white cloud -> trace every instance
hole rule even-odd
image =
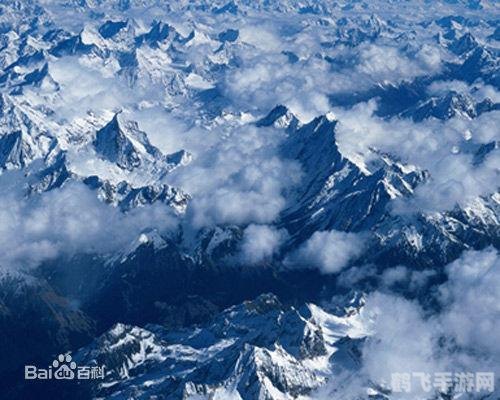
[[[124,214],[117,209],[98,200],[95,193],[79,183],[73,183],[46,193],[40,197],[36,196],[27,200],[22,198],[15,192],[5,192],[0,196],[0,200],[3,206],[0,210],[0,252],[2,256],[0,263],[1,268],[31,268],[44,261],[64,255],[72,255],[78,253],[91,253],[102,254],[119,250],[131,242],[145,229],[155,229],[164,233],[175,228],[177,223],[173,214],[167,206],[159,204],[136,209]]]
[[[225,78],[225,83],[222,88],[225,94],[237,109],[248,109],[266,112],[277,104],[285,104],[302,120],[307,121],[329,111],[329,96],[336,93],[365,90],[380,82],[397,82],[426,74],[437,72],[441,66],[439,50],[429,45],[422,46],[416,55],[405,54],[397,46],[379,43],[363,44],[354,49],[341,46],[330,50],[327,54],[329,58],[334,60],[339,64],[334,66],[323,57],[317,57],[322,50],[314,39],[321,40],[321,38],[315,38],[313,33],[308,31],[299,34],[291,40],[286,37],[281,38],[281,47],[255,52],[245,48],[237,50],[239,68],[229,71]],[[290,51],[301,56],[300,61],[291,64],[280,50]]]
[[[255,110],[266,113],[277,104],[283,104],[289,107],[300,118],[307,121],[320,114],[327,112],[329,108],[328,99],[328,89],[330,85],[328,77],[329,64],[323,60],[317,59],[311,59],[299,64],[289,64],[285,55],[279,53],[265,54],[250,54],[244,53],[242,57],[243,66],[227,75],[224,88],[224,92],[232,101],[237,108]]]
[[[472,85],[470,85],[463,81],[453,80],[446,81],[434,81],[428,88],[428,93],[431,95],[442,95],[446,94],[450,91],[454,91],[472,96],[478,102],[482,101],[488,98],[493,102],[496,103],[500,102],[500,92],[490,85],[485,85],[477,82]]]
[[[89,67],[83,64],[81,60],[75,57],[65,57],[49,63],[49,72],[54,79],[60,86],[60,91],[54,101],[53,107],[59,117],[71,120],[76,117],[83,117],[89,109],[95,112],[100,112],[105,109],[110,110],[118,110],[134,99],[138,98],[137,94],[133,93],[121,80],[113,77],[106,77],[103,72]]]
[[[341,270],[362,253],[364,249],[364,240],[363,236],[359,234],[336,231],[317,231],[295,252],[291,254],[285,262],[286,264],[317,268],[326,273],[335,273]]]
[[[241,41],[248,43],[260,50],[278,52],[281,50],[282,42],[277,34],[273,30],[272,25],[268,24],[255,24],[256,20],[252,20],[253,23],[242,27],[239,31]]]
[[[428,296],[432,296],[437,293],[438,308],[428,306],[424,309],[416,300],[408,300],[397,295],[374,292],[367,297],[366,304],[361,313],[361,319],[368,330],[369,335],[362,349],[362,363],[360,372],[353,378],[355,383],[342,389],[346,391],[341,397],[347,399],[357,398],[353,387],[358,388],[371,382],[390,385],[392,373],[425,373],[431,375],[438,372],[467,372],[490,371],[499,374],[500,356],[500,347],[496,334],[500,328],[500,260],[498,252],[494,249],[487,249],[482,251],[470,251],[463,254],[461,258],[446,267],[448,280],[439,286],[437,291],[427,290]],[[410,393],[395,394],[395,398],[417,400],[429,397],[423,391],[418,381],[414,381]],[[403,267],[398,267],[384,274],[386,283],[398,281],[405,278],[409,271]],[[334,379],[331,386],[343,385]]]
[[[455,80],[447,81],[435,81],[428,87],[427,92],[431,95],[442,95],[446,94],[450,91],[463,92],[469,92],[469,86],[466,82]]]
[[[396,46],[378,45],[369,44],[360,46],[359,61],[356,65],[356,70],[358,73],[365,74],[375,82],[380,82],[385,81],[396,82],[428,73],[437,72],[441,64],[441,58],[438,50],[428,45],[423,46],[417,53],[415,57],[410,57],[404,54]]]
[[[393,268],[386,269],[382,274],[381,279],[385,287],[391,287],[392,285],[399,284],[408,280],[410,271],[406,267],[402,266],[397,266]]]
[[[178,118],[169,113],[160,107],[156,106],[149,108],[144,108],[132,111],[127,117],[138,122],[140,129],[146,132],[151,143],[158,148],[165,154],[169,154],[191,147],[188,141],[191,128]]]
[[[390,384],[392,373],[423,372],[431,374],[438,371],[443,367],[441,361],[436,359],[436,354],[438,336],[437,332],[425,318],[423,311],[417,304],[399,297],[383,294],[377,292],[371,295],[367,300],[362,316],[364,320],[372,329],[373,335],[369,337],[363,349],[362,356],[364,373],[375,382]],[[422,398],[423,393],[416,387],[409,398]]]
[[[375,117],[376,104],[373,100],[367,103],[360,103],[351,110],[335,110],[340,121],[337,131],[337,140],[341,152],[349,158],[361,155],[368,163],[377,156],[370,150],[374,148],[392,154],[400,158],[403,162],[411,164],[429,172],[431,179],[425,184],[418,186],[413,197],[396,202],[394,212],[412,212],[416,210],[431,211],[448,210],[459,204],[463,206],[478,196],[494,192],[497,186],[500,164],[497,152],[490,154],[482,165],[473,165],[473,154],[464,151],[471,144],[466,141],[466,133],[470,132],[473,141],[480,144],[498,140],[498,131],[495,126],[500,122],[500,112],[490,112],[472,120],[454,118],[447,121],[431,120],[415,123],[411,120],[395,118],[387,120]]]
[[[270,260],[278,251],[280,246],[286,237],[287,235],[285,230],[278,230],[271,226],[250,224],[244,231],[241,246],[241,259],[243,263],[256,264],[265,260]]]
[[[195,158],[188,168],[178,169],[167,179],[174,185],[182,188],[192,195],[193,199],[188,210],[188,221],[196,228],[224,223],[245,224],[253,223],[264,224],[273,222],[286,205],[284,191],[298,183],[301,175],[300,168],[296,162],[283,160],[277,155],[279,142],[285,137],[280,130],[261,130],[249,125],[221,127],[215,131],[195,131],[189,143],[193,143],[193,147],[188,146],[187,150],[194,152]]]
[[[446,269],[449,277],[448,282],[441,287],[441,301],[445,306],[442,322],[448,331],[454,335],[458,345],[471,348],[488,356],[494,357],[500,362],[500,344],[496,335],[500,330],[500,258],[496,250],[489,249],[481,252],[472,251],[464,253],[462,257],[449,265]]]

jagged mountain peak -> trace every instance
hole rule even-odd
[[[412,118],[416,123],[432,117],[442,120],[447,120],[457,116],[469,119],[475,118],[483,113],[495,110],[500,108],[500,104],[494,103],[488,98],[478,103],[474,98],[469,95],[457,92],[452,90],[445,94],[422,101],[400,114],[401,117],[408,118]]]
[[[297,117],[284,105],[277,105],[263,118],[256,122],[256,126],[261,127],[266,127],[273,126],[276,128],[284,128],[292,131],[300,127],[301,123]]]
[[[120,209],[125,212],[138,207],[152,204],[158,201],[171,206],[176,213],[181,214],[185,213],[190,196],[181,190],[165,184],[154,184],[135,187],[131,186],[127,181],[122,181],[116,184],[100,178],[97,176],[93,175],[83,179],[83,183],[92,189],[97,191],[99,198],[104,201],[115,206],[119,206]]]
[[[124,21],[120,20],[108,20],[97,29],[100,34],[104,39],[108,39],[113,37],[129,25],[129,21],[128,20]]]
[[[247,331],[249,335],[244,335],[242,339],[256,345],[271,348],[281,347],[298,359],[318,357],[325,354],[326,350],[322,331],[312,316],[311,311],[306,307],[300,310],[283,305],[274,294],[263,294],[254,300],[245,302],[241,305],[230,308],[215,319],[210,329],[220,335],[234,335],[243,329]],[[264,329],[259,333],[259,326]],[[230,321],[229,325],[226,321]],[[295,335],[300,332],[298,336]]]
[[[104,364],[108,372],[104,384],[96,388],[101,395],[110,395],[118,392],[139,395],[152,395],[156,393],[169,393],[175,398],[187,396],[233,395],[237,398],[256,399],[294,398],[300,395],[307,395],[326,382],[326,374],[329,370],[328,361],[334,350],[332,346],[339,348],[354,346],[349,336],[363,337],[356,314],[342,318],[334,316],[316,306],[305,306],[299,310],[282,304],[274,295],[264,294],[256,299],[226,310],[212,322],[193,330],[174,331],[153,325],[143,328],[122,324],[118,324],[88,346],[79,350],[74,358],[89,365]],[[337,357],[335,367],[339,369],[345,368],[343,358]],[[163,379],[153,382],[149,378],[161,374]]]
[[[469,32],[467,32],[459,38],[454,41],[449,47],[452,52],[459,56],[461,56],[477,48],[479,45],[474,36]]]
[[[138,123],[131,121],[121,121],[120,113],[116,113],[112,119],[102,128],[98,131],[92,144],[96,152],[105,159],[116,164],[120,167],[129,170],[136,168],[145,160],[154,161],[162,158],[163,156],[160,150],[150,144],[146,134],[138,129]]]
[[[314,391],[341,370],[335,366],[361,366],[363,333],[350,328],[371,298],[357,292],[337,299],[330,308],[315,306],[348,289],[389,289],[387,281],[398,279],[398,294],[414,296],[399,280],[403,273],[413,286],[428,285],[424,273],[436,271],[444,277],[446,265],[465,250],[499,244],[499,194],[485,195],[450,211],[420,212],[440,194],[442,175],[430,176],[441,155],[472,160],[472,165],[464,163],[449,174],[453,193],[493,190],[499,144],[494,135],[499,82],[497,28],[493,18],[460,5],[462,13],[448,14],[456,5],[479,4],[477,0],[441,1],[429,17],[428,2],[375,1],[255,0],[188,0],[174,3],[162,0],[35,0],[35,4],[19,1],[0,3],[0,169],[20,169],[0,172],[3,182],[21,189],[5,196],[7,217],[19,211],[19,222],[9,220],[0,253],[12,252],[21,265],[35,253],[33,279],[47,281],[50,308],[78,309],[95,324],[97,339],[78,353],[83,365],[105,365],[108,376],[89,383],[96,398],[130,398],[282,400],[319,397]],[[38,313],[46,322],[35,324],[44,334],[25,349],[9,350],[9,341],[27,328],[33,310],[29,306],[19,313],[0,294],[0,330],[7,333],[1,351],[12,374],[1,380],[2,387],[21,371],[33,348],[46,350],[49,364],[53,352],[81,346],[58,328],[81,321],[74,313]],[[330,113],[304,122],[297,117],[332,108],[338,111],[339,120]],[[350,147],[348,133],[352,127],[366,136]],[[178,142],[197,152],[195,160],[187,150],[163,151]],[[64,234],[84,217],[82,235]],[[387,154],[373,147],[357,151],[368,142],[392,151]],[[368,397],[389,399],[390,395],[369,393]],[[8,207],[19,193],[20,207]],[[400,160],[413,160],[415,167]]]
[[[498,58],[494,56],[490,50],[482,46],[478,46],[468,53],[467,53],[464,62],[453,67],[452,70],[456,77],[470,83],[474,82],[476,79],[481,78],[486,82],[496,86],[498,86],[500,82],[499,63]]]
[[[153,48],[158,48],[160,44],[167,41],[167,39],[171,40],[179,36],[174,27],[168,24],[161,21],[154,21],[151,25],[151,29],[146,33],[141,35],[136,38],[136,44],[140,46],[141,45],[146,44]]]
[[[283,222],[293,237],[292,243],[300,242],[317,230],[327,230],[358,231],[371,229],[386,215],[388,203],[398,197],[410,196],[417,185],[425,181],[427,175],[411,166],[407,166],[395,161],[388,154],[379,154],[375,149],[373,153],[375,158],[368,167],[365,163],[355,163],[343,155],[336,142],[335,131],[337,122],[332,115],[323,115],[304,125],[289,135],[283,145],[282,151],[284,155],[300,161],[305,173],[302,183],[295,193],[296,199],[295,205],[286,210],[282,216]],[[351,213],[354,208],[356,213]]]
[[[57,145],[58,141],[55,134],[58,129],[58,125],[50,121],[47,117],[46,112],[42,109],[35,108],[26,101],[19,101],[19,98],[2,93],[0,96],[0,151],[1,155],[0,168],[23,168],[30,164],[33,160],[47,156]]]
[[[423,101],[415,106],[407,110],[400,115],[403,117],[411,117],[414,121],[419,122],[425,119],[432,117],[444,120],[451,118],[457,115],[462,115],[471,118],[476,116],[475,104],[471,97],[451,91],[450,92],[440,97],[434,97],[428,100]]]
[[[169,164],[176,165],[184,165],[182,166],[189,164],[192,160],[192,154],[185,150],[180,150],[176,152],[166,156],[166,160]]]
[[[93,44],[86,43],[83,38],[85,30],[82,30],[81,32],[75,35],[70,36],[62,40],[50,49],[49,53],[54,56],[58,57],[69,56],[75,55],[88,54],[94,51],[98,51],[98,47]]]
[[[20,131],[16,131],[0,137],[0,165],[3,168],[23,168],[35,155],[34,150],[35,146],[31,138],[25,135]]]
[[[57,141],[49,131],[51,125],[46,123],[43,114],[24,104],[19,104],[7,95],[1,95],[0,100],[0,168],[21,168],[26,166],[35,159],[44,157],[55,145]]]
[[[57,151],[57,147],[46,157],[47,167],[38,172],[33,176],[35,177],[34,181],[29,184],[28,194],[35,193],[40,193],[61,187],[70,179],[76,176],[68,169],[66,153],[65,151]]]
[[[140,129],[137,121],[126,120],[120,112],[115,114],[107,124],[97,131],[93,141],[92,146],[98,156],[106,160],[115,164],[124,170],[131,171],[141,167],[153,166],[158,173],[166,173],[180,166],[185,166],[191,162],[192,156],[189,152],[182,150],[165,156],[158,148],[151,144],[146,133]]]
[[[307,124],[300,125],[288,135],[288,137],[282,146],[282,154],[292,159],[300,160],[303,168],[307,173],[317,173],[321,174],[342,162],[344,158],[340,152],[336,141],[335,132],[337,122],[330,113],[315,118]]]

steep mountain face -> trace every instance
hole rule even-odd
[[[102,157],[112,163],[116,164],[120,167],[131,171],[145,161],[141,159],[141,155],[148,161],[159,160],[162,156],[160,151],[150,144],[145,133],[138,130],[137,124],[130,123],[124,128],[121,127],[118,118],[117,113],[109,123],[97,132],[93,144],[96,152]]]
[[[62,187],[64,183],[65,183],[76,177],[68,168],[66,153],[62,151],[55,154],[47,167],[36,173],[32,183],[29,185],[29,193],[34,193],[32,192],[41,193]]]
[[[45,116],[37,110],[29,108],[24,109],[24,105],[18,106],[7,97],[4,97],[4,133],[0,138],[0,161],[3,168],[9,170],[26,168],[29,172],[28,194],[38,194],[63,187],[67,183],[77,181],[82,182],[90,188],[97,191],[99,198],[126,211],[136,207],[160,201],[172,206],[176,212],[184,213],[189,196],[181,190],[161,183],[162,176],[181,166],[189,164],[192,155],[183,150],[165,156],[150,143],[145,133],[139,129],[135,121],[119,121],[118,113],[106,124],[96,131],[94,140],[88,145],[85,139],[74,137],[55,137],[54,134],[63,128],[54,123],[40,122]],[[84,157],[97,157],[117,167],[116,172],[111,170],[81,168],[74,161],[73,148],[75,144]],[[143,184],[149,181],[149,185],[139,185],[133,181],[127,182],[126,172],[139,169],[135,180]],[[35,164],[31,165],[34,161],[43,161]],[[148,179],[147,175],[155,175]]]
[[[272,126],[276,128],[284,128],[292,132],[299,128],[301,124],[297,118],[287,107],[282,105],[278,105],[270,111],[268,115],[256,122],[256,127],[267,127]]]
[[[190,197],[180,190],[167,185],[152,185],[135,188],[130,186],[126,181],[122,181],[115,185],[96,176],[89,176],[82,181],[90,188],[97,190],[98,196],[106,202],[114,205],[118,205],[122,211],[127,211],[145,205],[153,204],[154,202],[159,201],[172,206],[174,210],[180,214],[185,212]]]
[[[14,169],[23,168],[35,159],[44,156],[54,144],[55,140],[51,134],[51,124],[44,121],[44,114],[34,109],[28,104],[19,103],[8,95],[0,94],[0,119],[1,123],[0,150],[0,167],[3,169]]]
[[[452,74],[457,78],[471,83],[480,78],[484,79],[487,83],[497,87],[500,85],[500,79],[499,70],[500,68],[498,60],[494,55],[487,50],[481,47],[476,47],[471,53],[467,53],[467,58],[460,64],[451,66]]]
[[[325,278],[315,271],[304,270],[291,273],[274,269],[271,265],[263,266],[258,269],[235,265],[229,266],[219,260],[235,250],[227,247],[231,244],[220,242],[218,248],[210,249],[200,255],[204,258],[199,260],[187,256],[179,251],[177,243],[171,239],[165,240],[154,232],[149,232],[144,234],[128,249],[107,262],[104,267],[95,261],[97,271],[92,270],[92,281],[97,280],[97,285],[89,290],[92,294],[76,292],[67,288],[66,282],[71,282],[87,275],[87,263],[76,266],[73,270],[61,271],[56,265],[49,269],[54,286],[68,296],[82,299],[81,309],[96,319],[101,329],[106,329],[117,321],[138,325],[144,325],[152,320],[170,327],[186,326],[205,322],[227,307],[240,303],[246,299],[253,299],[261,293],[271,290],[287,303],[312,299],[319,300],[321,288],[332,278]],[[238,233],[226,239],[234,244]]]
[[[28,160],[32,159],[34,156],[32,149],[34,145],[30,138],[26,139],[21,132],[17,131],[7,135],[3,136],[0,145],[2,148],[2,152],[0,161],[5,168],[17,168],[24,167]]]
[[[283,156],[300,160],[305,174],[300,187],[295,193],[294,206],[284,211],[281,221],[292,236],[292,243],[299,243],[316,231],[335,230],[356,232],[369,231],[373,233],[375,242],[370,252],[381,262],[388,264],[402,260],[406,263],[420,266],[445,264],[469,247],[482,247],[491,244],[498,245],[498,200],[496,195],[478,199],[465,209],[459,208],[446,213],[420,214],[415,217],[401,216],[394,217],[388,211],[388,206],[392,200],[411,195],[417,186],[429,179],[428,173],[392,160],[388,155],[381,155],[379,163],[373,163],[370,170],[362,162],[359,166],[341,154],[335,141],[335,127],[338,122],[327,115],[295,129],[281,122],[277,125],[290,132],[282,148]],[[271,126],[290,112],[282,110],[278,107],[256,125]],[[287,117],[294,124],[295,117]],[[417,111],[411,110],[413,116],[417,115]],[[440,114],[443,119],[448,118]]]
[[[429,3],[416,1],[280,1],[42,0],[0,2],[0,332],[0,352],[7,362],[0,369],[0,384],[9,398],[39,398],[41,392],[18,379],[26,362],[46,365],[62,352],[71,351],[81,365],[104,365],[107,373],[103,381],[45,388],[48,398],[240,399],[259,400],[342,398],[344,386],[359,385],[349,399],[399,399],[376,377],[356,382],[364,367],[363,347],[370,334],[362,307],[370,291],[392,291],[423,307],[417,328],[431,320],[437,326],[453,325],[453,318],[442,324],[428,316],[453,308],[440,303],[452,289],[437,286],[457,277],[449,272],[465,252],[500,247],[499,142],[500,83],[498,5],[489,1],[438,1],[429,13]],[[459,338],[439,332],[440,351],[460,347]],[[453,395],[435,392],[425,399],[447,399]]]
[[[416,185],[425,179],[425,173],[408,168],[386,157],[381,157],[381,165],[372,172],[355,164],[341,154],[335,141],[335,127],[338,121],[327,115],[316,119],[294,131],[290,134],[282,149],[284,156],[300,161],[306,176],[302,185],[297,191],[293,207],[285,212],[283,218],[284,222],[291,233],[300,237],[306,237],[316,230],[325,230],[360,231],[372,228],[385,214],[387,204],[394,198],[411,194]],[[354,215],[351,210],[357,210]]]
[[[492,103],[489,99],[478,103],[471,98],[455,92],[451,92],[440,97],[435,97],[418,104],[401,114],[402,117],[411,118],[417,123],[429,118],[436,118],[442,120],[446,120],[458,116],[472,119],[477,117],[483,113],[500,109],[500,104],[496,103]]]
[[[415,219],[400,218],[381,221],[376,228],[375,234],[379,243],[372,249],[377,253],[376,258],[390,262],[390,260],[412,264],[418,267],[437,266],[445,264],[456,258],[463,251],[470,247],[481,248],[491,245],[498,246],[498,239],[499,229],[498,222],[499,200],[496,194],[490,197],[477,199],[474,203],[463,209],[458,207],[453,211],[442,213],[421,214]],[[380,250],[376,250],[377,246]]]
[[[451,43],[449,47],[452,52],[460,56],[465,54],[473,50],[479,46],[479,45],[473,35],[469,33],[467,33],[462,36]]]
[[[348,343],[353,343],[366,334],[355,324],[359,317],[359,310],[348,316],[337,317],[311,305],[297,309],[282,305],[275,296],[266,294],[256,299],[228,309],[215,318],[211,324],[194,331],[168,331],[158,326],[151,326],[146,329],[119,324],[76,354],[76,359],[89,365],[105,364],[109,372],[105,381],[93,389],[95,395],[109,397],[132,396],[138,398],[153,396],[160,398],[187,398],[221,396],[248,399],[294,398],[310,393],[324,383],[335,354]],[[340,362],[335,368],[342,369]]]

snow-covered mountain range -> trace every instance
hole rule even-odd
[[[389,374],[422,368],[433,372],[453,366],[457,371],[498,370],[500,350],[486,335],[500,327],[498,260],[500,241],[499,145],[500,103],[500,6],[494,1],[290,1],[41,0],[0,2],[0,327],[2,331],[0,381],[8,398],[239,399],[444,399],[459,395],[457,386],[425,393],[397,393],[389,386]],[[21,379],[25,363],[47,363],[56,355],[70,350],[80,364],[105,365],[105,379],[76,385],[32,384]],[[466,313],[480,306],[473,328],[457,322],[458,306]],[[460,398],[498,398],[492,393],[468,393]],[[422,350],[411,352],[414,334],[422,339]]]

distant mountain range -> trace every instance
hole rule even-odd
[[[343,394],[363,366],[363,344],[372,334],[364,306],[368,294],[379,289],[384,272],[403,267],[430,277],[396,289],[397,294],[422,304],[427,313],[441,312],[438,286],[447,281],[448,265],[468,251],[500,247],[499,141],[498,126],[500,113],[499,8],[495,1],[283,1],[38,0],[0,3],[0,201],[0,277],[1,385],[6,398],[226,399],[263,400],[334,398]],[[49,364],[55,355],[70,351],[79,365],[105,365],[105,379],[65,385],[35,384],[21,380],[25,363]],[[360,383],[365,399],[400,399],[382,383],[367,379]],[[452,155],[459,161],[436,167],[436,157]],[[452,399],[454,393],[436,393],[427,399]],[[448,167],[452,178],[441,182]]]

